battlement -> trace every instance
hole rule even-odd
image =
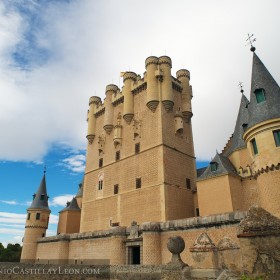
[[[88,131],[87,138],[90,144],[93,142],[95,134],[96,119],[104,115],[104,123],[103,127],[107,134],[110,134],[114,126],[113,122],[114,110],[118,111],[127,124],[131,123],[135,115],[135,111],[139,111],[139,109],[142,105],[139,102],[135,103],[135,96],[139,94],[143,94],[142,102],[144,101],[147,107],[154,114],[160,102],[162,103],[166,111],[176,113],[181,107],[182,117],[188,122],[192,116],[191,105],[192,93],[192,89],[189,84],[190,76],[190,72],[185,69],[178,70],[176,74],[176,78],[171,75],[172,61],[170,57],[166,56],[150,56],[145,61],[146,71],[142,77],[134,72],[129,71],[122,73],[123,81],[122,91],[116,85],[112,84],[107,85],[105,91],[106,97],[102,103],[100,98],[95,96],[90,97],[89,104],[90,108],[88,114]],[[176,98],[176,105],[178,108],[173,112],[174,103]],[[178,97],[174,96],[174,91],[179,93]]]

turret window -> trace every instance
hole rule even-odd
[[[28,213],[27,218],[27,220],[30,220],[31,214],[32,213]]]
[[[141,183],[141,178],[136,178],[136,186],[137,190],[139,188],[141,188],[142,182]]]
[[[256,89],[254,93],[255,93],[256,97],[257,103],[261,103],[261,102],[265,101],[265,93],[264,89]]]
[[[120,160],[120,151],[117,151],[115,155],[115,159],[116,161]]]
[[[140,143],[136,143],[135,146],[135,152],[136,154],[140,152]]]
[[[218,163],[216,162],[210,162],[210,169],[213,173],[213,171],[217,171],[218,167]]]
[[[119,190],[119,186],[120,185],[116,184],[114,186],[114,194],[118,194]]]
[[[274,138],[276,146],[276,147],[280,147],[280,130],[275,130],[277,131],[273,131]]]
[[[40,213],[36,213],[36,220],[40,220]]]
[[[103,167],[103,158],[100,158],[99,161],[99,166],[100,168]]]
[[[191,182],[189,178],[186,178],[186,187],[187,189],[191,189]]]
[[[41,195],[40,200],[44,200],[45,196],[46,195]]]
[[[257,144],[255,138],[250,141],[251,143],[253,154],[256,155],[258,154],[258,149]]]
[[[103,188],[103,180],[99,180],[98,185],[98,190],[102,190]]]

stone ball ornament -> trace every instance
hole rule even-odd
[[[185,243],[183,238],[179,236],[173,236],[175,237],[170,237],[167,243],[167,247],[169,251],[173,254],[179,254],[183,252],[185,248]]]

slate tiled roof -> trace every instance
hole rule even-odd
[[[280,117],[280,89],[278,85],[272,76],[262,62],[258,56],[254,52],[253,57],[252,73],[251,84],[251,90],[250,103],[248,107],[249,113],[249,117],[248,128],[249,128],[261,122],[271,119]],[[266,101],[259,103],[258,104],[256,99],[255,92],[256,89],[264,89]]]
[[[27,209],[48,209],[49,211],[48,202],[48,198],[46,186],[46,181],[45,174],[44,174],[38,189],[31,204],[31,206]]]
[[[207,168],[208,167],[202,167],[204,168],[200,168],[196,170],[197,176],[198,179],[204,172]]]
[[[70,201],[72,202],[68,202],[66,207],[59,212],[68,211],[79,211],[81,210],[78,205],[76,198],[74,198]]]
[[[217,170],[215,171],[211,171],[211,163],[208,166],[203,173],[197,179],[198,181],[218,176],[225,174],[229,174],[238,175],[234,167],[228,158],[224,156],[221,154],[217,153],[213,160],[211,162],[216,162],[217,164]]]
[[[243,93],[242,94],[239,110],[234,132],[231,140],[231,144],[227,151],[226,150],[225,156],[227,156],[233,152],[234,151],[241,148],[245,147],[246,145],[243,139],[244,128],[243,126],[244,124],[248,124],[248,107],[249,101]]]

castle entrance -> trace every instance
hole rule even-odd
[[[132,241],[131,240],[126,242],[126,264],[137,265],[142,264],[142,247],[143,245],[142,240]]]

